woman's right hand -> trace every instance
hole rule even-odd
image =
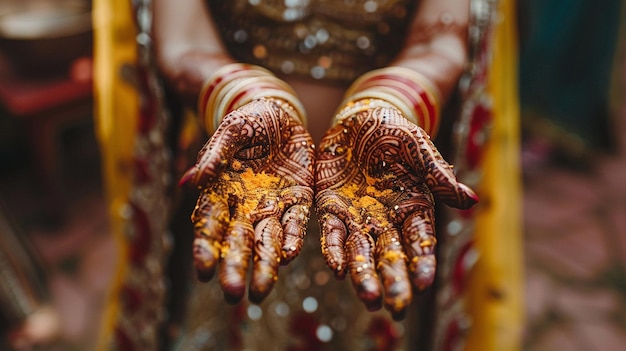
[[[227,300],[234,303],[240,301],[245,293],[247,273],[251,258],[253,263],[249,291],[249,299],[254,302],[260,302],[269,294],[278,276],[279,265],[288,263],[297,256],[302,245],[313,200],[313,182],[314,145],[311,137],[303,125],[290,116],[296,112],[285,101],[274,99],[259,99],[246,104],[225,116],[219,126],[199,154],[196,164],[186,172],[180,182],[197,186],[201,191],[192,218],[195,230],[193,249],[194,263],[200,280],[207,281],[211,279],[219,262],[219,281]]]

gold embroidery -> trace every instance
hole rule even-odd
[[[407,28],[415,6],[415,1],[401,0],[376,1],[372,0],[287,0],[235,0],[231,1],[210,1],[209,5],[226,46],[237,60],[267,67],[276,73],[347,83],[365,72],[385,65],[393,59],[403,45]]]

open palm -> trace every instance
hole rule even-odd
[[[477,196],[466,186],[457,182],[451,166],[445,161],[422,129],[406,120],[397,109],[389,107],[374,107],[343,120],[327,131],[320,145],[316,163],[316,209],[320,220],[322,252],[329,266],[338,278],[343,278],[348,271],[358,296],[368,308],[374,310],[380,308],[383,302],[395,318],[401,318],[412,298],[412,287],[422,291],[434,281],[436,262],[435,258],[434,201],[441,201],[450,206],[465,209],[477,202]]]
[[[253,262],[249,293],[250,301],[259,302],[269,294],[277,277],[280,264],[285,264],[298,255],[305,233],[313,198],[313,173],[314,152],[312,139],[304,127],[288,115],[294,111],[284,102],[261,99],[247,104],[225,116],[219,127],[203,148],[195,165],[183,176],[182,183],[190,183],[199,187],[201,192],[192,216],[195,232],[193,248],[194,262],[199,278],[205,281],[211,279],[219,262],[219,281],[227,300],[234,302],[240,301],[245,292],[248,267]]]

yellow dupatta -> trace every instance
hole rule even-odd
[[[522,209],[522,194],[520,176],[519,104],[518,99],[517,52],[515,1],[503,0],[498,3],[500,20],[495,24],[492,48],[492,60],[487,88],[493,102],[494,123],[485,155],[482,185],[478,190],[483,200],[488,199],[489,204],[477,218],[475,230],[475,244],[481,256],[471,273],[468,295],[468,311],[474,320],[468,336],[465,349],[469,351],[506,351],[520,350],[523,324],[523,250],[521,213]]]
[[[132,16],[130,0],[93,0],[94,44],[94,79],[96,134],[100,142],[105,191],[111,223],[111,227],[115,238],[118,257],[112,284],[106,298],[103,321],[101,325],[100,339],[98,343],[98,349],[109,349],[114,326],[120,310],[119,291],[122,280],[126,273],[127,241],[123,236],[124,230],[123,208],[127,203],[131,185],[131,167],[134,135],[137,123],[138,99],[137,90],[122,76],[122,66],[127,65],[134,66],[137,60],[136,39],[136,30]]]

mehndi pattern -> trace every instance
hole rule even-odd
[[[384,101],[365,99],[347,106],[344,112],[339,112],[338,123],[327,132],[320,145],[316,165],[316,209],[320,219],[322,251],[328,265],[339,279],[349,274],[359,297],[369,309],[378,309],[383,304],[397,318],[401,318],[412,297],[411,286],[421,291],[432,284],[435,274],[434,200],[459,208],[468,208],[477,202],[477,197],[468,187],[456,181],[452,166],[446,162],[423,130],[403,117],[399,110]]]
[[[292,109],[287,103],[276,99],[260,99],[247,104],[228,114],[199,154],[197,163],[186,173],[182,180],[198,186],[202,191],[192,216],[195,228],[194,261],[200,279],[207,280],[211,278],[219,261],[218,279],[228,301],[238,302],[245,293],[247,269],[253,261],[249,298],[253,301],[261,301],[270,291],[277,278],[279,265],[288,263],[299,253],[305,233],[313,198],[313,174],[314,146],[310,136],[301,123],[291,117]]]

